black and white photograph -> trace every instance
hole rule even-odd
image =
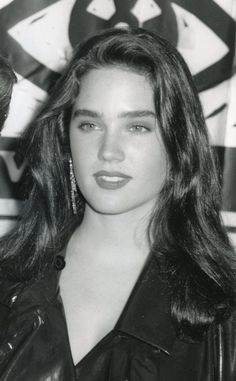
[[[0,0],[0,370],[0,381],[236,381],[236,45],[236,0]]]

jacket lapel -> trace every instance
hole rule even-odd
[[[122,313],[116,325],[115,329],[130,336],[132,336],[162,350],[167,354],[170,354],[176,335],[171,322],[170,305],[170,292],[166,281],[161,279],[159,266],[155,257],[151,256],[145,266],[134,288]]]

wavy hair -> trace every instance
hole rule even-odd
[[[173,321],[179,336],[192,340],[199,339],[211,323],[224,321],[231,313],[235,307],[235,268],[234,253],[222,224],[219,213],[221,202],[219,182],[215,161],[209,142],[202,110],[192,77],[181,55],[163,38],[138,28],[139,29],[111,29],[93,37],[78,46],[67,68],[50,95],[49,99],[33,124],[26,132],[25,136],[27,157],[29,162],[29,175],[32,179],[28,202],[17,227],[1,241],[1,265],[4,273],[13,276],[17,279],[28,279],[43,273],[52,262],[55,254],[65,246],[72,231],[82,220],[85,201],[79,192],[78,196],[79,212],[77,216],[73,215],[70,199],[69,160],[70,155],[69,136],[69,123],[74,102],[79,93],[80,78],[91,69],[115,65],[143,74],[149,79],[153,89],[157,118],[168,158],[168,168],[166,178],[160,193],[158,204],[151,217],[148,232],[152,251],[161,267],[163,276],[167,279],[171,292],[171,311]]]
[[[0,132],[7,117],[9,109],[10,102],[12,94],[12,91],[14,83],[16,83],[16,77],[13,71],[13,70],[8,62],[4,57],[0,57]]]

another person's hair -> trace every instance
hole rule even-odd
[[[8,114],[10,102],[11,99],[13,86],[16,81],[16,77],[10,65],[6,59],[2,57],[0,57],[0,133],[1,131]]]
[[[224,321],[235,307],[235,268],[234,253],[221,222],[219,210],[221,203],[219,182],[212,151],[209,144],[205,123],[197,92],[188,68],[178,51],[162,38],[141,29],[111,29],[91,38],[79,46],[63,75],[55,87],[47,103],[34,124],[28,130],[25,137],[28,145],[27,156],[33,181],[29,194],[29,199],[19,224],[0,244],[1,265],[4,273],[17,279],[29,279],[45,271],[45,267],[52,263],[54,256],[66,245],[68,234],[83,219],[84,200],[78,189],[78,206],[80,211],[77,216],[73,215],[70,198],[69,159],[70,155],[69,136],[69,125],[72,108],[80,88],[80,78],[92,69],[116,66],[142,74],[149,80],[153,90],[158,123],[168,158],[168,170],[159,197],[157,205],[151,218],[148,233],[151,244],[151,250],[161,265],[162,273],[168,280],[172,295],[171,310],[173,321],[180,336],[190,339],[199,339],[211,323]]]

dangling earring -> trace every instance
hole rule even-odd
[[[72,206],[73,214],[76,215],[78,214],[76,202],[76,196],[77,190],[76,185],[76,181],[73,169],[72,159],[70,157],[69,162],[70,175],[71,191],[71,202]]]

